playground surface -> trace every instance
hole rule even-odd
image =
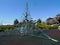
[[[40,38],[32,36],[22,36],[22,37],[19,35],[10,35],[0,36],[0,45],[60,45],[60,30],[55,31],[57,30],[52,30],[48,31],[43,31],[55,39],[59,40],[59,42],[57,42],[57,43],[48,39]]]

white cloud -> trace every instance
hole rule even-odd
[[[13,23],[3,23],[3,25],[13,25]]]

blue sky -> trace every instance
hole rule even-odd
[[[51,17],[55,17],[57,13],[58,15],[60,12],[60,0],[29,0],[28,1],[29,5],[29,10],[30,14],[33,19],[38,19],[39,18],[44,21],[48,18]],[[23,14],[25,10],[26,1],[28,0],[1,0],[0,1],[0,24],[3,24],[1,23],[6,24],[13,24],[13,21],[17,18],[20,22],[22,19],[22,17],[21,17]]]

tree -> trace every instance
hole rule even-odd
[[[30,22],[30,29],[35,29],[35,21],[34,20],[30,20],[29,24]]]
[[[56,17],[57,20],[60,24],[60,14],[57,14]]]
[[[19,23],[18,19],[15,19],[14,21],[14,25],[20,24]]]
[[[39,18],[37,21],[37,23],[41,23],[42,22]]]
[[[59,24],[60,22],[60,17],[58,20]]]

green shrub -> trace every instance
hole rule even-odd
[[[50,28],[54,29],[58,29],[58,26],[53,26]]]
[[[17,27],[11,26],[0,26],[0,32],[3,31],[7,30],[5,29],[11,30],[9,29],[13,30]]]
[[[37,26],[38,28],[43,29],[48,29],[50,26],[47,25],[42,23],[38,23]]]
[[[38,29],[58,29],[58,26],[52,26],[41,23],[38,23],[37,26]]]

